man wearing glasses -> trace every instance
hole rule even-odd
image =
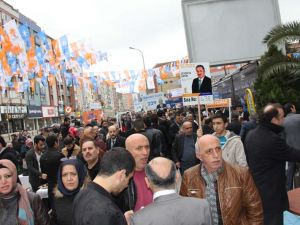
[[[240,224],[263,225],[263,212],[261,199],[252,177],[247,168],[239,166],[233,166],[222,159],[222,150],[219,139],[212,135],[203,135],[198,141],[198,148],[196,152],[196,156],[201,162],[200,164],[189,169],[184,174],[180,194],[184,196],[203,198],[207,199],[209,203],[211,211],[213,224],[216,225],[221,224],[225,225],[236,224]]]

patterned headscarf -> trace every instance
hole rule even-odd
[[[27,192],[21,185],[17,183],[17,171],[15,166],[10,160],[2,159],[4,160],[0,160],[0,165],[2,168],[6,168],[12,173],[13,187],[10,193],[9,193],[5,195],[0,194],[1,199],[2,198],[9,198],[17,193],[19,193],[20,196],[18,204],[19,205],[18,210],[18,220],[20,225],[34,225],[34,215],[29,201]]]

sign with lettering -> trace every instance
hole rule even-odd
[[[206,107],[209,108],[221,108],[230,107],[231,105],[231,99],[229,98],[225,99],[216,99],[213,104],[207,104]]]
[[[30,118],[39,118],[43,117],[42,107],[41,106],[29,105],[28,108],[28,112],[27,117]]]
[[[183,94],[182,98],[183,106],[191,106],[198,105],[198,100],[199,94],[197,93],[193,94]]]
[[[158,93],[156,93],[142,96],[142,97],[146,110],[155,110],[157,106],[160,102],[161,100],[163,104],[165,101],[164,102],[165,96],[164,98],[164,93],[160,92]]]
[[[49,118],[50,117],[58,117],[58,109],[57,107],[49,106],[44,106],[42,107],[43,117]]]

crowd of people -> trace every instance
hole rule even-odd
[[[241,106],[234,107],[231,119],[225,108],[202,113],[200,124],[196,108],[170,109],[161,108],[152,112],[126,114],[119,120],[112,118],[100,121],[91,120],[88,124],[83,125],[80,121],[71,121],[67,116],[62,124],[42,129],[40,134],[32,137],[25,131],[13,136],[9,144],[0,135],[0,224],[14,225],[18,224],[31,225],[35,224],[46,225],[116,225],[121,224],[148,225],[185,224],[230,225],[234,224],[271,225],[283,225],[283,212],[289,209],[287,191],[297,186],[293,180],[300,157],[300,115],[296,114],[295,106],[289,103],[283,106],[273,103],[266,106],[258,117],[245,112]],[[25,189],[18,178],[19,174],[28,175],[31,189]],[[41,187],[48,187],[48,202],[43,202],[37,193]]]

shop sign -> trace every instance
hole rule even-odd
[[[5,114],[5,116],[8,120],[19,119],[24,119],[25,115],[26,114]]]
[[[39,118],[43,117],[42,107],[40,106],[29,105],[28,108],[28,115],[27,113],[28,118]]]
[[[25,106],[0,106],[0,113],[2,114],[7,113],[12,114],[10,113],[17,114],[27,114],[27,107]]]
[[[49,118],[50,116],[50,118],[53,117],[58,117],[58,111],[57,107],[48,106],[44,106],[42,107],[43,117]]]

